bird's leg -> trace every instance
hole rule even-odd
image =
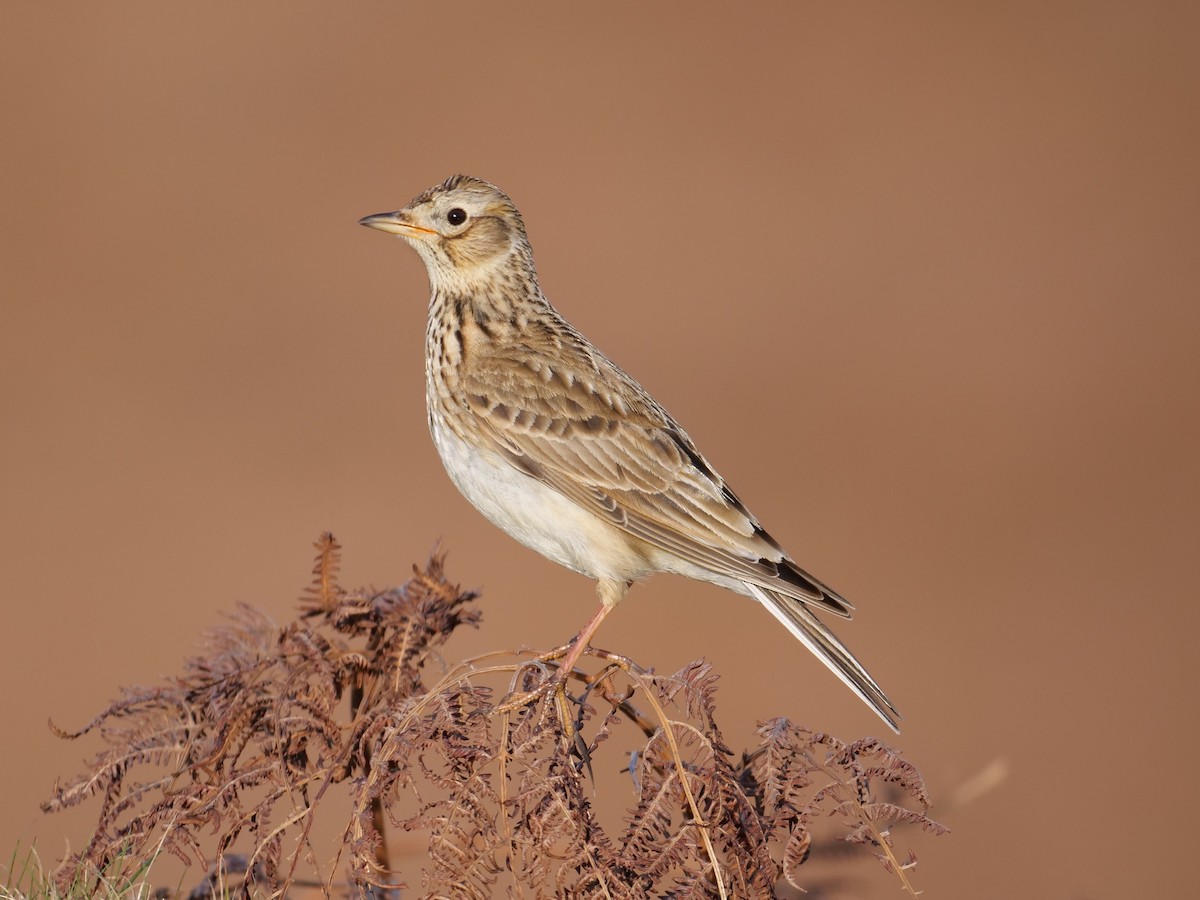
[[[568,745],[576,745],[582,759],[587,760],[587,750],[576,730],[567,700],[566,684],[578,659],[588,648],[591,640],[603,621],[624,595],[632,583],[601,578],[596,587],[602,603],[577,636],[559,665],[559,671],[554,684],[555,695],[565,739]]]
[[[568,652],[559,665],[560,678],[564,680],[568,677],[579,658],[589,645],[591,639],[613,606],[603,602],[591,618],[570,645]]]
[[[538,657],[540,661],[549,662],[561,655],[562,659],[558,666],[558,674],[544,682],[532,691],[519,694],[509,693],[497,707],[497,711],[504,712],[534,701],[548,692],[553,692],[567,746],[579,742],[566,693],[566,683],[576,662],[589,645],[591,639],[613,606],[603,602],[595,613],[572,642],[565,646]],[[581,751],[586,758],[586,746]]]
[[[605,618],[624,596],[633,582],[622,581],[600,578],[597,584],[597,589],[601,602],[600,606],[572,643],[569,650],[560,665],[560,678],[564,680],[569,676],[576,662],[589,645],[591,639]]]
[[[600,606],[573,641],[563,647],[537,657],[540,662],[549,662],[561,657],[556,677],[528,693],[507,696],[496,709],[500,711],[508,711],[542,696],[548,690],[554,690],[562,719],[569,736],[573,736],[565,693],[565,686],[577,661],[589,645],[592,638],[608,614],[617,604],[627,591],[632,582],[602,580],[596,586],[601,599]]]

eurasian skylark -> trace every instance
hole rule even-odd
[[[900,714],[869,673],[814,613],[815,608],[848,618],[851,607],[839,594],[798,567],[752,515],[667,412],[630,376],[598,351],[550,305],[541,292],[522,218],[508,196],[487,182],[459,174],[421,194],[400,211],[363,217],[361,224],[403,237],[419,254],[427,267],[432,290],[426,334],[427,405],[431,434],[449,476],[468,500],[494,524],[549,559],[596,580],[601,606],[579,634],[560,667],[568,673],[602,621],[636,580],[655,573],[673,573],[713,583],[758,600],[894,730]]]

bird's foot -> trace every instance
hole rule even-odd
[[[537,702],[553,690],[564,694],[566,679],[570,676],[570,671],[564,671],[558,661],[569,655],[574,645],[574,641],[536,656],[519,667],[510,685],[509,692],[502,698],[495,708],[496,712],[506,713]],[[521,683],[528,684],[536,679],[535,686],[527,690],[520,689]]]
[[[572,676],[588,681],[584,672],[574,669],[574,663],[584,651],[577,638],[571,642],[535,657],[520,669],[514,678],[509,691],[495,707],[495,712],[506,713],[536,704],[553,692],[554,703],[564,742],[579,752],[581,741],[577,722],[582,718],[581,699],[568,694],[567,687],[568,682]],[[528,676],[536,677],[540,672],[542,680],[529,690],[519,690],[519,684]],[[586,746],[583,757],[586,762]]]

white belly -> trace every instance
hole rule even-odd
[[[469,445],[442,424],[437,417],[431,417],[431,433],[445,468],[458,489],[487,519],[526,546],[564,566],[589,577],[614,581],[632,581],[658,570],[637,547],[638,542],[533,478],[524,474],[496,455]]]

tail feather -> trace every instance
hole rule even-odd
[[[898,723],[902,716],[869,673],[837,637],[808,608],[804,603],[780,593],[747,583],[752,594],[799,640],[825,665],[866,703],[894,732],[899,733]]]

